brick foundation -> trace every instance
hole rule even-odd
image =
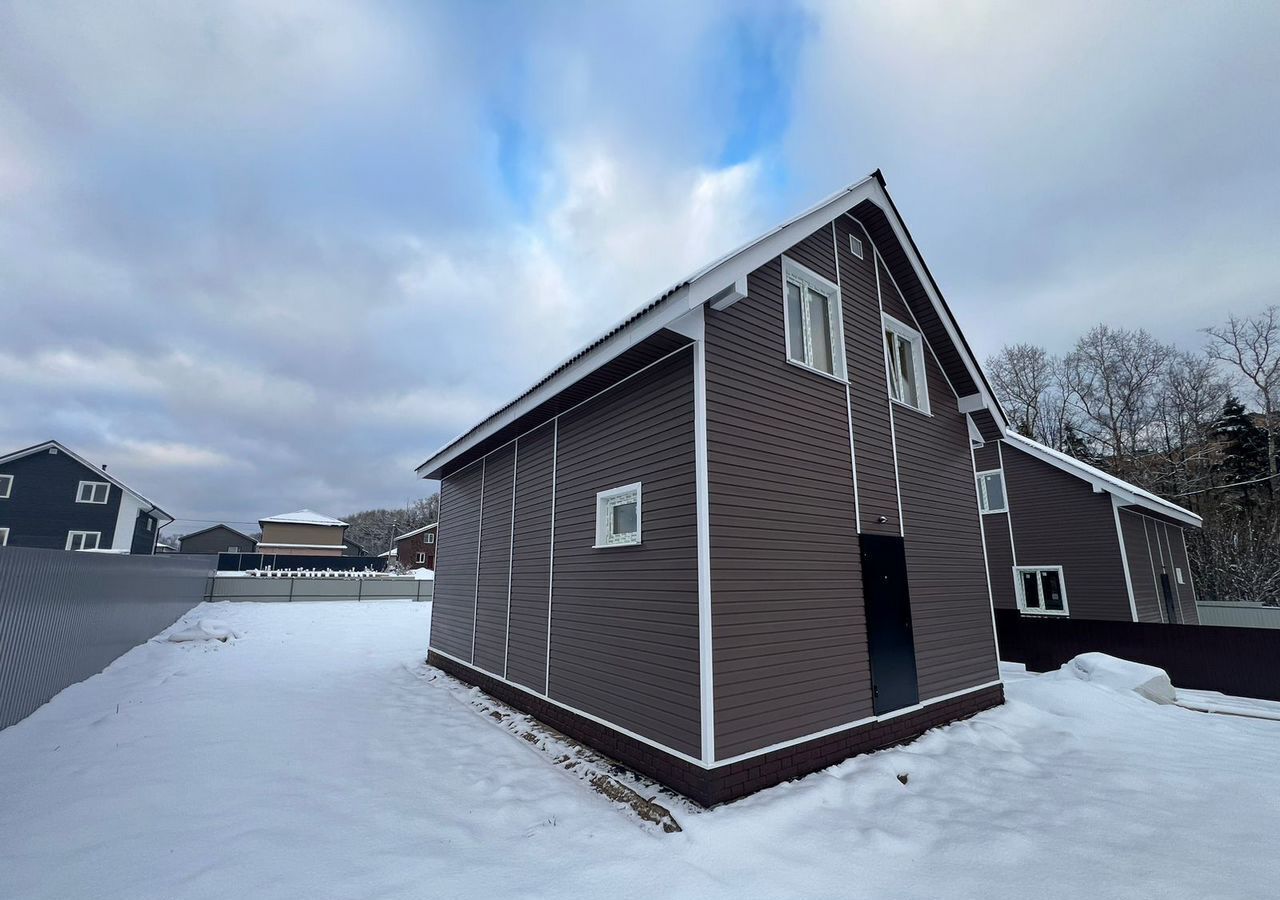
[[[427,662],[450,674],[625,765],[706,806],[732,801],[767,787],[820,770],[855,755],[909,742],[929,729],[970,716],[1003,703],[1003,686],[998,684],[905,714],[765,753],[738,762],[711,769],[702,768],[490,676],[431,651]]]

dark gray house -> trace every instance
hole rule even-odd
[[[222,552],[251,553],[256,552],[256,540],[224,524],[217,524],[201,530],[184,535],[180,539],[180,551],[184,553],[197,553],[214,554]]]
[[[679,282],[427,460],[417,472],[442,481],[429,661],[705,804],[725,801],[1002,703],[971,441],[999,439],[1007,422],[877,172]]]
[[[1195,593],[1187,552],[1185,529],[1200,527],[1201,519],[1188,510],[1071,457],[1012,432],[1003,439],[975,448],[980,505],[983,511],[984,536],[994,606],[1028,614],[1131,621],[1199,624]]]
[[[162,509],[100,467],[95,466],[56,441],[50,440],[0,457],[0,545],[73,550],[110,550],[146,555],[154,552],[160,528],[174,520]]]

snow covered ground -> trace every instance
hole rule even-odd
[[[863,757],[711,812],[675,811],[685,832],[671,836],[643,826],[469,705],[467,694],[422,665],[429,624],[429,603],[217,604],[200,608],[170,631],[190,631],[200,618],[217,619],[237,635],[226,641],[150,641],[0,735],[0,898],[473,897],[857,897],[882,898],[1275,897],[1280,873],[1274,838],[1280,827],[1280,721],[1193,712],[1062,674],[1034,677],[1009,670],[1008,705],[929,735],[907,747]]]

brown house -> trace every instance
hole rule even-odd
[[[426,461],[417,472],[442,481],[438,549],[429,661],[705,804],[728,800],[1002,703],[970,435],[993,441],[1004,433],[1005,418],[877,172],[681,281]]]
[[[400,565],[406,568],[422,568],[435,569],[436,553],[436,536],[437,524],[433,523],[394,538],[395,555]]]
[[[257,545],[258,552],[283,555],[343,556],[346,549],[344,540],[347,523],[309,510],[305,509],[292,513],[269,517],[259,520],[262,533]]]
[[[1030,614],[1095,619],[1198,624],[1195,592],[1187,554],[1185,528],[1200,528],[1200,518],[1186,509],[1013,432],[1004,439],[975,448],[980,505],[983,511],[984,537],[994,606]]]

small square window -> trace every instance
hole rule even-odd
[[[0,499],[7,499],[11,496],[13,480],[13,476],[6,474],[0,474]]]
[[[1048,567],[1015,567],[1015,581],[1019,608],[1025,613],[1068,616],[1067,598],[1062,567],[1058,566]]]
[[[792,362],[838,378],[844,379],[843,339],[842,333],[839,289],[835,284],[784,257],[783,262],[784,284],[785,328],[788,358]]]
[[[415,557],[416,564],[424,564],[426,561],[426,556],[425,552],[418,552]]]
[[[101,482],[81,481],[78,486],[77,503],[106,504],[108,500],[110,487],[109,483]]]
[[[929,409],[922,336],[918,331],[885,314],[884,320],[886,357],[890,396],[895,401],[927,413]]]
[[[427,544],[435,544],[435,532],[429,532],[425,535],[424,542]]]
[[[977,480],[981,513],[998,513],[1007,511],[1003,473],[999,470],[978,473]]]
[[[101,535],[100,532],[80,531],[69,531],[65,549],[70,550],[93,550],[98,549]]]
[[[641,483],[629,485],[597,493],[597,504],[596,547],[607,547],[637,545],[641,543]]]

